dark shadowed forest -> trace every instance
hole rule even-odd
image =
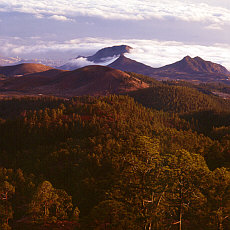
[[[172,86],[167,84],[134,92],[130,96],[114,95],[103,97],[77,97],[66,99],[51,97],[29,97],[1,99],[0,104],[0,160],[0,211],[1,229],[155,229],[159,230],[172,229],[230,229],[230,171],[230,120],[228,103],[222,100],[186,86]],[[141,99],[143,94],[148,94],[146,100]],[[137,101],[147,106],[140,105]]]

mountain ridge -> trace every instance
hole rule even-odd
[[[27,75],[23,77],[14,78],[6,79],[5,81],[1,81],[0,88],[3,91],[17,91],[22,93],[39,94],[62,96],[73,96],[90,95],[94,96],[123,93],[135,90],[149,87],[148,84],[136,78],[132,77],[128,74],[122,71],[111,68],[106,66],[92,65],[93,66],[88,66],[72,71],[63,71],[59,73],[52,76],[44,75],[48,73],[43,73],[43,76],[39,76],[39,73],[32,75]]]
[[[150,74],[154,73],[155,69],[155,68],[152,67],[136,61],[126,57],[124,54],[121,54],[119,58],[112,63],[108,65],[108,66],[113,68],[122,70],[123,71],[134,72],[140,74],[146,75],[150,75]]]
[[[207,61],[203,59],[198,56],[192,58],[189,56],[187,56],[183,58],[183,59],[171,64],[158,68],[158,70],[172,70],[184,72],[189,73],[203,73],[205,72],[210,73],[229,74],[230,74],[230,72],[223,66],[219,64],[209,61]]]
[[[189,55],[180,60],[171,64],[166,65],[158,68],[154,68],[126,57],[122,55],[116,60],[108,66],[125,71],[132,72],[153,77],[159,80],[183,80],[204,82],[215,81],[221,81],[225,83],[230,79],[230,72],[223,66],[219,64],[210,61],[206,61],[199,57],[191,58]]]

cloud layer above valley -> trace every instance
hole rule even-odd
[[[219,29],[225,24],[230,24],[230,8],[226,7],[225,0],[222,0],[223,4],[219,1],[214,0],[210,1],[202,0],[199,1],[195,0],[179,1],[181,0],[144,0],[146,1],[138,0],[125,0],[127,1],[114,0],[109,2],[106,0],[44,0],[36,1],[38,0],[0,0],[0,12],[16,12],[33,14],[39,18],[52,18],[55,20],[71,20],[78,16],[84,16],[97,17],[114,20],[146,20],[154,18],[165,20],[170,18],[177,20],[201,22],[205,22],[209,23],[211,29]]]
[[[230,70],[230,45],[226,44],[202,45],[172,41],[167,41],[136,39],[122,39],[94,38],[79,38],[66,41],[60,43],[52,41],[48,42],[42,42],[37,38],[30,38],[29,44],[27,44],[28,39],[24,41],[18,38],[0,39],[1,51],[12,56],[37,57],[41,57],[41,56],[53,58],[58,57],[65,57],[66,61],[69,59],[74,58],[80,55],[88,56],[93,54],[100,49],[106,47],[125,44],[134,48],[130,54],[126,54],[127,57],[144,63],[153,67],[158,67],[175,62],[187,55],[192,57],[199,56],[206,60],[209,60],[223,65]],[[78,63],[82,66],[88,63],[83,59]],[[31,46],[31,40],[33,40],[33,44]],[[19,45],[18,43],[22,44],[24,45]]]
[[[161,66],[178,60],[187,55],[193,56],[200,56],[205,59],[225,65],[230,70],[230,9],[229,0],[143,0],[128,0],[124,1],[118,0],[109,1],[105,0],[19,0],[0,0],[0,56],[19,56],[23,58],[46,58],[67,60],[81,55],[87,56],[91,55],[101,48],[116,45],[125,44],[134,47],[134,51],[126,56],[154,67]],[[80,65],[86,62],[82,59]]]

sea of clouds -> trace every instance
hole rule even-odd
[[[16,43],[17,39],[11,38],[6,39],[0,39],[1,53],[3,56],[7,54],[13,56],[27,55],[35,57],[44,56],[51,58],[60,57],[58,58],[65,57],[66,62],[71,61],[76,64],[76,61],[82,68],[82,66],[96,63],[90,63],[87,59],[83,58],[76,60],[75,58],[79,56],[87,56],[92,55],[101,48],[124,44],[133,47],[130,53],[125,55],[127,57],[151,66],[154,67],[158,67],[175,62],[188,55],[192,57],[199,56],[204,59],[221,64],[230,70],[230,44],[223,44],[201,45],[189,43],[172,41],[146,40],[142,39],[122,39],[94,38],[80,38],[62,42],[46,42],[48,41],[41,42],[40,40],[33,39],[35,40],[33,44],[21,41],[21,44]],[[111,59],[99,64],[109,64],[117,58],[112,56]]]

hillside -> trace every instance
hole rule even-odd
[[[89,66],[83,68],[72,71],[51,70],[40,73],[33,74],[18,78],[7,79],[1,82],[0,86],[0,90],[9,92],[12,91],[16,91],[20,93],[32,94],[40,94],[61,96],[65,96],[96,95],[101,95],[116,94],[123,93],[131,91],[148,87],[147,83],[143,82],[137,78],[133,77],[126,73],[109,67],[101,66]]]
[[[136,61],[126,57],[122,54],[119,58],[112,63],[107,66],[124,71],[133,72],[140,74],[147,75],[151,75],[154,73],[155,69],[149,66]]]
[[[188,56],[186,56],[181,60],[172,64],[161,67],[157,69],[156,70],[152,76],[151,74],[151,76],[160,80],[184,80],[197,83],[204,82],[218,82],[229,83],[228,81],[230,77],[230,72],[224,67],[218,64],[208,61],[203,60],[199,57],[192,58]]]
[[[188,73],[194,74],[196,73],[200,73],[219,74],[224,74],[229,75],[230,73],[225,67],[219,64],[214,63],[209,61],[206,61],[199,57],[191,58],[190,56],[186,56],[181,60],[172,64],[164,66],[165,67],[158,68],[158,72],[160,70],[172,71]]]
[[[7,199],[0,199],[0,210],[9,210],[1,213],[6,218],[1,221],[1,229],[9,229],[9,224],[14,230],[29,229],[46,230],[103,229],[105,225],[114,230],[119,229],[141,230],[150,226],[156,229],[166,229],[174,224],[183,210],[181,219],[184,229],[216,229],[220,215],[227,216],[229,212],[230,173],[229,148],[229,127],[218,127],[215,123],[212,129],[218,133],[224,131],[225,135],[216,140],[192,131],[195,121],[188,122],[176,115],[146,108],[127,96],[110,95],[106,97],[75,97],[70,100],[41,97],[0,100],[0,126],[0,155],[1,161],[0,172],[2,197]],[[224,229],[228,229],[230,221],[227,217],[223,222]],[[15,117],[10,116],[12,111],[21,112]],[[229,122],[229,116],[224,118]],[[217,212],[221,207],[222,213]],[[220,203],[220,199],[225,202]]]
[[[188,56],[184,57],[183,59],[172,64],[167,65],[159,68],[154,68],[121,55],[117,60],[107,66],[109,66],[123,71],[134,72],[140,74],[149,76],[159,80],[184,80],[197,83],[204,82],[218,82],[229,83],[228,81],[230,78],[230,72],[226,68],[221,65],[208,61],[206,61],[199,57],[192,58]]]
[[[148,87],[146,83],[142,82],[138,79],[132,78],[128,74],[118,70],[109,67],[99,66],[89,66],[73,71],[66,72],[57,76],[57,80],[46,87],[40,88],[43,93],[48,93],[72,96],[89,95],[104,95],[121,93],[135,90]]]
[[[41,72],[53,69],[52,67],[46,66],[41,64],[29,63],[23,63],[25,64],[21,64],[10,66],[4,66],[0,67],[0,74],[2,74],[8,77],[17,76],[22,76],[27,74],[38,73],[36,72]]]
[[[194,88],[183,86],[176,86],[163,84],[161,85],[153,86],[147,89],[138,90],[138,91],[129,93],[129,96],[133,97],[134,99],[145,106],[160,110],[172,112],[182,113],[203,110],[226,110],[230,109],[229,103],[228,103],[221,99],[212,95],[208,95],[201,92]]]
[[[5,91],[31,91],[31,93],[37,87],[41,87],[41,86],[49,84],[56,79],[55,77],[60,74],[67,71],[55,69],[51,69],[43,72],[40,72],[29,74],[19,77],[12,77],[8,78],[1,82],[0,83],[0,90]]]

